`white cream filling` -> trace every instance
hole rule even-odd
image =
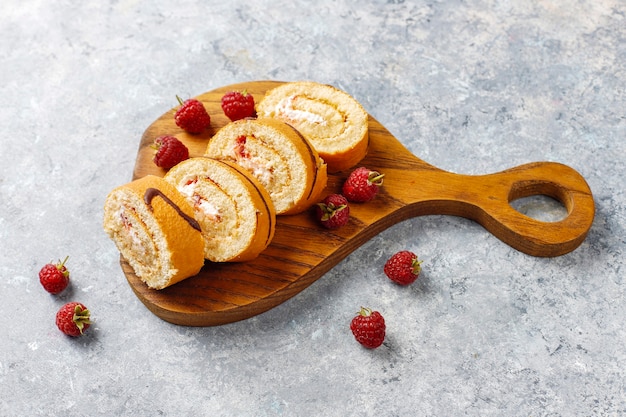
[[[241,166],[251,172],[262,184],[266,186],[270,184],[273,178],[272,168],[263,160],[259,158],[255,157],[247,158],[243,157],[239,157],[237,162]]]
[[[218,219],[221,215],[219,208],[214,204],[203,198],[198,194],[196,192],[196,187],[197,181],[193,181],[188,184],[183,185],[177,188],[192,204],[194,208],[202,213],[204,217],[207,217],[211,219]]]
[[[121,206],[118,212],[122,222],[123,227],[128,237],[130,238],[132,251],[142,254],[145,254],[145,249],[143,243],[139,237],[134,227],[129,220],[124,206]]]
[[[254,177],[266,187],[270,185],[274,177],[272,164],[268,161],[257,156],[250,156],[248,152],[245,149],[245,144],[238,143],[236,142],[231,150],[238,165],[242,167],[253,174]]]
[[[289,119],[299,121],[306,121],[317,124],[326,125],[326,120],[319,115],[308,111],[297,109],[294,106],[295,95],[287,97],[283,99],[277,104],[276,108],[276,112],[284,116]]]

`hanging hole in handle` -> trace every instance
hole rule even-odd
[[[570,212],[572,203],[567,192],[556,184],[551,182],[543,181],[528,181],[524,182],[518,182],[514,184],[509,194],[509,204],[518,212],[539,221],[548,222],[557,222],[566,218]]]

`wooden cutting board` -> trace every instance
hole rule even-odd
[[[570,167],[558,163],[544,162],[531,163],[493,174],[468,176],[443,171],[414,156],[388,131],[370,115],[369,121],[370,143],[368,154],[361,164],[385,174],[384,183],[378,196],[371,202],[351,205],[351,220],[345,227],[331,231],[320,227],[309,212],[293,216],[279,217],[273,242],[256,260],[243,263],[216,264],[207,262],[199,274],[163,290],[150,290],[135,274],[127,262],[121,257],[121,265],[129,284],[137,296],[155,315],[171,323],[190,326],[213,326],[246,319],[275,307],[306,288],[366,241],[392,225],[415,216],[438,214],[461,216],[476,221],[504,242],[516,249],[533,256],[550,257],[565,254],[577,248],[585,238],[592,224],[595,209],[591,191],[583,177]],[[133,180],[149,174],[164,176],[165,172],[151,162],[155,151],[150,147],[157,136],[168,134],[177,136],[189,147],[191,156],[203,156],[208,139],[221,127],[229,122],[221,110],[220,99],[228,91],[245,89],[259,101],[267,90],[281,83],[272,81],[256,81],[222,87],[195,97],[203,102],[212,118],[212,128],[200,135],[190,135],[180,130],[174,123],[175,107],[160,117],[147,128],[139,145]],[[510,205],[510,201],[533,195],[547,195],[561,202],[569,212],[566,218],[556,222],[542,222],[521,214]],[[329,175],[327,193],[338,192],[349,171]]]

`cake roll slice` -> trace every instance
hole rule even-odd
[[[368,121],[368,115],[359,102],[345,92],[329,85],[308,81],[297,81],[285,83],[268,91],[257,105],[257,113],[259,117],[267,117],[279,119],[292,125],[306,137],[313,145],[323,160],[327,163],[329,173],[343,171],[356,165],[366,156],[369,144]]]
[[[162,289],[198,273],[204,264],[204,245],[200,226],[194,217],[193,209],[175,187],[160,177],[149,175],[113,189],[105,199],[103,226],[105,231],[115,243],[121,254],[133,269],[136,275],[152,289]]]
[[[209,141],[205,155],[212,158],[234,162],[245,169],[263,185],[269,194],[277,215],[296,214],[305,210],[317,202],[327,183],[327,167],[311,144],[293,127],[279,120],[258,118],[260,119],[245,119],[230,123],[221,128]]]
[[[246,261],[256,258],[270,243],[274,235],[276,220],[275,210],[269,195],[263,186],[243,168],[232,162],[218,160],[206,157],[195,157],[182,162],[170,169],[164,178],[178,189],[185,197],[194,210],[194,216],[200,225],[204,241],[204,257],[213,262],[223,262]]]

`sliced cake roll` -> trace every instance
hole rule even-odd
[[[269,195],[263,186],[243,168],[232,162],[218,160],[206,157],[195,157],[182,162],[172,168],[165,176],[165,180],[174,185],[194,209],[194,216],[200,225],[204,241],[204,257],[214,262],[244,261],[256,258],[269,244],[273,238],[275,227],[275,211]]]
[[[286,83],[268,91],[257,106],[257,113],[259,117],[268,117],[282,120],[293,126],[305,136],[313,145],[323,160],[327,163],[329,172],[338,172],[354,166],[366,156],[369,144],[368,125],[368,114],[356,100],[348,94],[332,86],[308,81],[298,81]]]
[[[278,119],[245,119],[229,123],[218,131],[210,140],[204,156],[233,162],[244,168],[262,184],[269,194],[277,214],[295,214],[305,210],[317,202],[327,183],[327,167],[310,143],[293,127]]]
[[[137,276],[151,288],[156,289],[164,288],[198,273],[204,264],[204,244],[199,223],[195,220],[193,209],[175,187],[160,177],[149,175],[113,189],[105,200],[103,225],[106,232],[114,242],[121,254],[131,266]]]

